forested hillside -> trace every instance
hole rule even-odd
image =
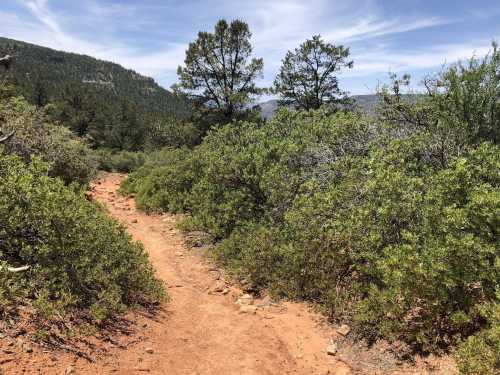
[[[140,150],[146,147],[167,146],[180,141],[172,138],[172,122],[175,121],[178,127],[182,128],[182,122],[189,114],[188,102],[159,86],[154,80],[122,67],[120,65],[86,56],[58,51],[10,39],[0,38],[0,56],[11,56],[11,63],[9,69],[2,73],[2,79],[13,86],[17,94],[39,107],[49,106],[47,112],[53,121],[64,125],[72,130],[79,136],[87,138],[93,147],[101,147],[117,150]]]
[[[15,62],[7,74],[13,79],[20,94],[30,101],[39,104],[44,105],[59,98],[63,90],[67,88],[69,83],[80,84],[86,88],[92,88],[116,99],[127,99],[148,112],[180,115],[185,113],[187,109],[186,104],[177,98],[172,93],[158,85],[152,78],[144,76],[111,62],[101,60],[88,56],[59,51],[15,40],[0,37],[0,55],[12,55]]]

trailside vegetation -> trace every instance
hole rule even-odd
[[[101,207],[86,200],[83,193],[66,186],[60,179],[47,176],[49,166],[36,157],[27,165],[18,156],[1,153],[0,161],[0,315],[5,316],[15,314],[20,306],[30,306],[41,322],[50,318],[60,319],[68,314],[81,317],[92,323],[101,323],[128,307],[156,302],[164,297],[163,287],[156,278],[142,246],[133,242],[122,226],[108,216]],[[18,268],[21,272],[12,272]]]
[[[180,142],[196,142],[197,136],[193,134],[193,127],[172,127],[172,123],[185,123],[191,114],[191,105],[185,98],[166,90],[158,85],[154,80],[110,62],[103,61],[87,56],[58,51],[10,39],[0,38],[0,57],[8,56],[8,65],[0,66],[1,82],[12,84],[15,96],[23,96],[28,102],[39,108],[44,108],[51,122],[68,128],[78,136],[85,138],[91,148],[106,148],[118,151],[140,151],[156,147],[174,147]]]
[[[24,98],[15,96],[15,89],[0,84],[0,218],[0,316],[5,323],[2,327],[4,331],[19,329],[19,321],[32,327],[31,338],[47,340],[58,345],[85,325],[97,326],[108,323],[119,314],[134,306],[148,306],[166,298],[162,283],[156,278],[142,245],[132,241],[122,225],[109,218],[103,207],[89,200],[84,191],[91,179],[95,177],[97,158],[85,141],[66,128],[52,123],[46,109],[28,103]],[[53,338],[62,331],[53,327],[64,327],[63,337]]]
[[[329,108],[307,111],[291,111],[284,108],[264,124],[249,121],[226,125],[210,131],[200,145],[191,150],[165,150],[153,161],[133,172],[121,187],[124,192],[135,193],[140,206],[149,211],[168,211],[189,213],[185,227],[209,232],[216,241],[214,253],[219,262],[247,281],[254,290],[269,288],[274,295],[314,301],[334,320],[350,323],[356,335],[371,342],[381,339],[406,343],[411,349],[427,353],[458,349],[456,354],[462,374],[493,374],[500,364],[499,307],[500,255],[499,251],[500,155],[498,140],[500,101],[500,53],[495,44],[490,54],[448,67],[437,77],[426,80],[427,96],[401,95],[410,77],[394,78],[392,85],[380,89],[382,103],[374,117],[340,110],[333,114]]]
[[[52,177],[59,177],[67,184],[75,182],[84,186],[96,175],[98,165],[96,156],[85,141],[75,135],[68,129],[52,123],[44,110],[30,104],[23,97],[7,97],[0,101],[0,125],[3,131],[8,133],[13,132],[13,136],[4,145],[4,152],[18,155],[24,162],[29,163],[33,155],[48,163],[48,174]]]

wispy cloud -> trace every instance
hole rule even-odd
[[[13,38],[17,38],[34,43],[61,50],[90,55],[99,58],[116,62],[146,75],[162,77],[175,71],[178,65],[183,61],[186,44],[170,43],[162,51],[155,51],[143,52],[141,46],[129,45],[116,38],[97,38],[92,41],[88,38],[79,37],[74,35],[63,27],[57,15],[50,6],[49,0],[33,0],[31,1],[20,1],[20,4],[26,8],[34,18],[34,22],[30,23],[28,27],[23,19],[17,16],[8,15],[8,24],[3,29],[0,24],[0,33]],[[86,10],[96,17],[106,18],[126,14],[133,16],[132,8],[119,5],[104,6],[93,1],[86,3]],[[77,21],[75,16],[71,21]],[[14,26],[10,32],[10,26]],[[20,27],[21,23],[25,26]]]
[[[372,39],[383,36],[408,32],[448,24],[452,22],[451,20],[435,17],[425,18],[413,20],[396,19],[389,21],[385,21],[378,17],[370,16],[360,20],[354,25],[329,32],[323,35],[326,40],[344,42],[352,42]]]
[[[485,56],[491,49],[491,41],[486,40],[482,40],[475,43],[451,44],[446,44],[433,46],[425,50],[407,51],[400,53],[384,49],[355,54],[356,64],[356,69],[345,73],[345,77],[364,76],[378,73],[389,72],[398,72],[409,71],[417,69],[422,69],[439,68],[447,64],[454,63],[460,60],[466,60],[473,56]]]

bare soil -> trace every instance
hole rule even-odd
[[[313,312],[306,304],[286,302],[274,304],[266,298],[253,301],[254,308],[241,308],[237,302],[244,293],[218,270],[206,260],[201,249],[186,247],[185,236],[176,228],[177,218],[172,215],[148,215],[136,210],[134,199],[117,196],[116,191],[124,176],[117,174],[107,174],[92,186],[91,195],[106,206],[110,215],[122,222],[134,239],[143,243],[159,278],[164,281],[171,300],[161,305],[155,314],[138,311],[127,315],[128,333],[119,332],[112,340],[92,340],[95,361],[91,362],[66,351],[54,351],[33,344],[29,351],[22,339],[0,338],[0,374],[107,374],[130,375],[134,374],[183,375],[275,375],[289,374],[312,375],[385,374],[455,374],[453,363],[447,358],[416,358],[414,365],[400,362],[383,347],[365,348],[343,339],[320,315]],[[331,342],[338,342],[338,354],[329,356],[325,350]]]

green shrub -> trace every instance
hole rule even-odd
[[[120,191],[124,194],[136,194],[136,201],[139,208],[152,212],[157,211],[185,212],[189,207],[188,198],[187,196],[199,170],[197,166],[196,160],[188,149],[165,149],[152,155],[143,166],[128,176],[126,180],[122,183]]]
[[[247,123],[223,127],[208,134],[203,143],[192,151],[168,151],[158,163],[147,164],[129,177],[123,187],[136,193],[139,204],[144,210],[190,212],[189,227],[207,231],[221,241],[216,248],[216,259],[251,282],[254,288],[270,287],[275,294],[314,301],[320,304],[332,319],[350,320],[360,335],[373,340],[381,338],[406,341],[418,350],[431,351],[448,347],[476,332],[483,324],[476,307],[495,298],[494,292],[499,281],[498,258],[498,222],[500,153],[497,146],[486,143],[450,161],[443,170],[431,155],[435,139],[426,132],[412,133],[406,138],[391,140],[383,133],[376,137],[369,119],[351,114],[340,113],[333,115],[320,111],[305,113],[282,111],[264,125]]]
[[[483,323],[478,308],[483,302],[495,300],[495,289],[499,283],[498,230],[499,185],[500,153],[498,147],[485,144],[465,157],[455,159],[448,168],[438,172],[420,161],[427,145],[427,138],[413,137],[406,141],[395,141],[384,150],[376,149],[367,157],[343,157],[330,165],[337,178],[326,191],[315,178],[302,185],[290,208],[285,211],[283,223],[248,225],[234,231],[216,247],[218,258],[233,270],[248,279],[254,287],[269,287],[277,294],[319,302],[332,319],[352,319],[357,332],[370,339],[386,338],[392,340],[402,340],[421,350],[429,351],[449,346],[474,333]]]
[[[193,221],[218,238],[226,237],[235,229],[253,222],[281,220],[284,212],[291,203],[301,184],[315,174],[324,185],[336,177],[328,167],[329,162],[345,153],[362,154],[367,151],[370,134],[368,122],[356,115],[339,113],[331,117],[327,112],[321,111],[302,113],[283,110],[277,113],[272,120],[264,125],[245,123],[234,126],[228,125],[208,134],[202,145],[195,149],[193,156],[198,160],[201,172],[198,179],[193,182],[189,200]]]
[[[461,374],[468,375],[490,375],[497,374],[500,367],[500,302],[483,305],[479,310],[487,322],[486,327],[476,334],[467,338],[460,346],[456,354],[459,369]],[[500,300],[499,295],[496,300]]]
[[[192,147],[200,143],[201,139],[201,129],[193,123],[175,118],[152,122],[148,129],[145,144],[145,148],[155,150],[168,147],[171,148]]]
[[[62,178],[68,184],[74,181],[85,186],[96,174],[97,161],[91,150],[79,139],[74,136],[71,131],[63,127],[47,123],[43,111],[29,104],[23,98],[11,98],[0,103],[0,122],[4,132],[15,130],[15,135],[4,145],[7,152],[19,155],[25,162],[29,162],[33,155],[38,156],[49,164],[49,176]]]
[[[62,181],[47,176],[47,165],[35,158],[28,166],[17,157],[1,154],[0,159],[0,260],[3,266],[0,275],[0,301],[2,309],[18,305],[19,301],[30,301],[38,312],[47,315],[76,311],[92,320],[99,322],[131,306],[156,301],[164,295],[160,282],[155,278],[153,270],[141,245],[133,242],[117,222],[107,217],[106,213],[97,205],[87,201],[83,195],[64,185]],[[14,267],[28,265],[30,270],[20,273],[6,272],[6,264]]]
[[[99,163],[99,169],[109,172],[113,172],[128,173],[133,171],[137,169],[143,165],[146,160],[146,156],[144,152],[121,151],[115,152],[111,150],[105,149],[97,149],[95,152],[97,156]]]
[[[477,330],[478,318],[476,307],[483,302],[493,300],[500,276],[498,265],[498,209],[500,201],[500,181],[497,172],[500,167],[500,153],[498,147],[485,144],[466,157],[455,159],[448,168],[436,173],[424,173],[412,167],[415,163],[400,159],[408,154],[402,150],[384,157],[378,153],[370,162],[370,178],[361,189],[365,191],[362,204],[348,215],[361,224],[349,246],[359,253],[364,266],[360,271],[367,279],[367,296],[360,304],[356,319],[364,331],[371,335],[404,340],[424,350],[455,344],[460,337],[465,337]]]
[[[123,186],[138,193],[141,207],[150,210],[187,211],[190,215],[188,227],[208,231],[218,242],[214,254],[220,263],[248,280],[253,288],[270,288],[273,294],[318,302],[331,319],[350,322],[357,336],[373,341],[383,338],[392,341],[403,341],[420,352],[435,352],[460,346],[458,357],[463,373],[486,373],[498,365],[498,321],[484,313],[485,306],[498,306],[499,265],[500,150],[497,144],[498,102],[498,53],[497,49],[483,61],[471,60],[468,65],[457,65],[444,72],[434,84],[430,97],[403,99],[399,92],[400,81],[395,82],[395,95],[384,94],[384,104],[376,119],[352,113],[330,114],[322,110],[303,113],[281,110],[268,122],[238,122],[210,131],[198,147],[184,155],[172,154],[166,163],[150,164],[137,171]]]
[[[285,271],[284,262],[288,261],[287,254],[281,252],[279,246],[282,239],[281,233],[277,228],[256,224],[252,224],[240,228],[234,231],[229,238],[222,241],[216,246],[215,253],[216,260],[223,262],[226,267],[234,273],[246,279],[251,289],[258,290],[269,287],[280,294],[287,285],[282,285],[286,275],[281,271]]]
[[[426,158],[432,161],[434,165],[444,169],[451,158],[462,155],[471,147],[476,147],[483,142],[490,142],[496,144],[500,141],[500,65],[500,52],[497,43],[493,43],[491,52],[482,58],[473,57],[465,61],[451,65],[435,76],[426,77],[425,84],[428,95],[401,95],[404,86],[410,85],[410,76],[406,74],[400,79],[393,75],[392,88],[384,87],[381,91],[382,104],[378,110],[380,123],[388,130],[391,138],[405,138],[410,134],[425,132],[431,141],[427,150]]]

